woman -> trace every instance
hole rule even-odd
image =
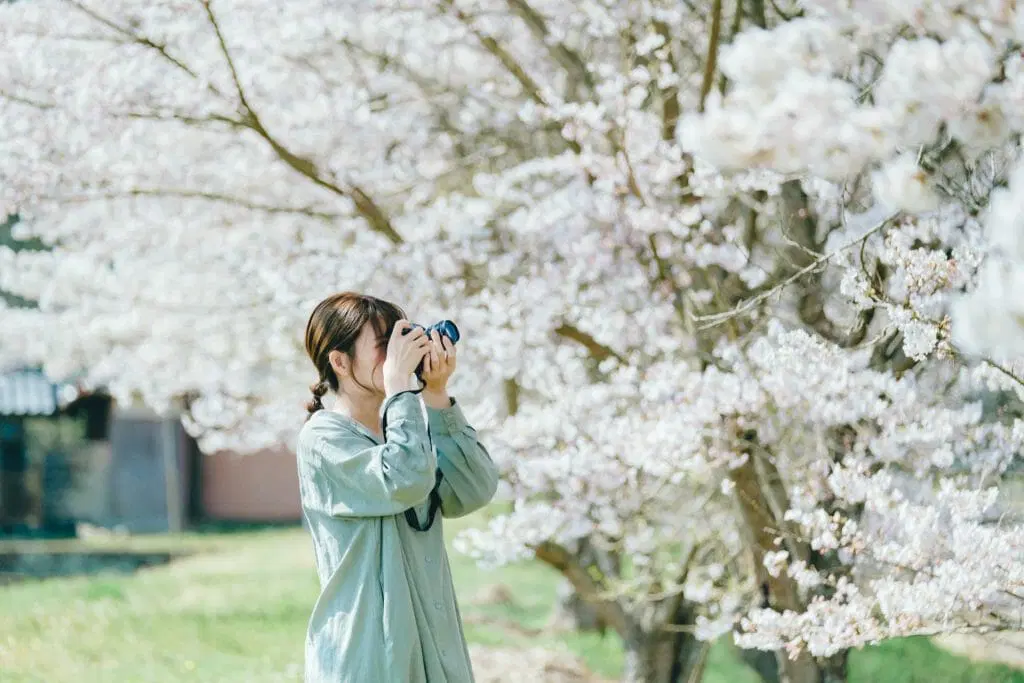
[[[299,434],[297,454],[303,512],[312,534],[321,591],[309,623],[305,650],[307,683],[459,683],[474,681],[443,540],[441,517],[457,517],[475,511],[491,500],[497,486],[497,469],[445,386],[457,365],[455,344],[411,326],[398,306],[369,296],[347,292],[334,295],[319,303],[306,324],[305,348],[319,375],[306,423]],[[414,371],[422,360],[422,390],[410,390]],[[332,408],[327,411],[321,400],[329,390],[337,396]]]

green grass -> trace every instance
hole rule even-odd
[[[301,681],[302,637],[317,591],[310,543],[304,531],[294,528],[199,535],[159,536],[104,542],[144,550],[170,549],[192,553],[188,558],[131,575],[106,575],[22,583],[0,588],[0,682],[7,683],[296,683]],[[582,658],[594,673],[614,680],[622,669],[623,652],[617,637],[591,634],[553,634],[542,632],[554,605],[557,575],[538,563],[525,563],[490,572],[481,570],[469,559],[452,551],[451,562],[470,643],[508,647],[543,647],[566,650]],[[997,666],[978,665],[934,647],[927,640],[905,640],[853,653],[851,683],[1024,683],[1024,673]],[[737,660],[730,646],[720,642],[712,649],[704,683],[757,683],[757,677]],[[488,604],[480,599],[497,584],[511,589],[512,601]],[[470,521],[446,522],[448,536]],[[53,548],[69,544],[49,543],[42,547]]]
[[[878,646],[853,652],[850,661],[850,683],[867,683],[876,681],[880,683],[1024,683],[1024,671],[1015,671],[1007,667],[993,664],[977,663],[950,653],[936,646],[924,638],[910,638],[884,642]]]

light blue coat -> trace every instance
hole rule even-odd
[[[315,413],[303,427],[298,438],[297,459],[303,513],[312,535],[321,592],[310,618],[305,646],[305,683],[472,683],[473,677],[442,534],[442,517],[460,517],[489,503],[497,487],[498,470],[455,401],[444,411],[427,408],[417,393],[405,392],[388,398],[380,412],[386,426],[383,443],[355,420],[325,409]],[[441,512],[429,527],[431,499]],[[408,520],[406,513],[411,507],[417,517]],[[410,522],[427,529],[417,531]]]

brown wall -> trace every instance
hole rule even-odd
[[[226,451],[200,456],[203,517],[210,519],[233,521],[300,521],[301,515],[295,454],[285,449],[264,451],[243,455]]]

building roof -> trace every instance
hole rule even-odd
[[[31,370],[21,370],[0,374],[0,415],[25,416],[44,416],[54,414],[58,408],[58,387],[46,378],[42,372]]]

